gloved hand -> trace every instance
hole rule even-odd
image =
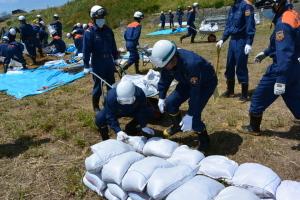
[[[142,131],[147,134],[150,135],[154,136],[153,135],[155,134],[154,130],[148,127],[144,127],[143,129],[142,127]]]
[[[165,101],[165,99],[159,99],[158,104],[159,109],[161,113],[164,113]]]
[[[252,48],[252,46],[247,44],[246,45],[244,49],[245,56],[246,55],[247,55],[251,52]]]
[[[275,83],[274,88],[274,94],[277,95],[281,95],[285,93],[285,89],[286,85],[282,83]]]
[[[221,40],[217,42],[216,45],[217,48],[221,48],[224,42],[225,41]]]
[[[91,68],[84,68],[84,72],[83,70],[84,74],[89,74],[91,72]]]
[[[300,64],[300,56],[298,59],[298,60]]]
[[[191,26],[187,25],[186,28],[189,28]]]
[[[192,124],[193,116],[191,116],[187,114],[182,118],[182,120],[179,125],[181,126],[181,130],[184,132],[193,130],[192,129]]]
[[[266,58],[266,54],[265,56],[264,52],[261,52],[257,54],[255,58],[255,62],[257,63],[261,63],[262,60]]]
[[[129,139],[129,137],[125,132],[121,131],[120,130],[117,134],[117,140],[120,141],[124,141],[128,139]]]

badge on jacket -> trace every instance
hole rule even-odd
[[[249,9],[245,11],[245,16],[250,16],[251,15],[251,11]]]
[[[284,33],[282,29],[281,31],[277,31],[276,34],[276,40],[278,41],[282,41],[284,38]]]
[[[191,77],[190,82],[193,86],[194,85],[198,83],[199,79],[198,77]]]

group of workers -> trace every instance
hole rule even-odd
[[[115,83],[116,61],[119,55],[113,31],[107,24],[106,19],[107,11],[103,6],[95,5],[90,9],[90,17],[92,22],[87,25],[76,24],[68,37],[73,38],[79,53],[83,53],[84,69],[85,74],[92,72],[94,83],[92,95],[92,105],[96,115],[95,122],[99,129],[100,134],[103,140],[109,139],[109,127],[113,129],[119,140],[124,140],[131,134],[139,132],[147,136],[155,136],[155,131],[146,125],[154,118],[155,108],[149,105],[147,98],[141,88],[134,85],[130,80],[122,79],[116,87],[110,88]],[[178,48],[174,41],[160,40],[154,44],[149,56],[150,62],[159,70],[161,75],[158,85],[159,98],[156,109],[162,113],[166,113],[173,124],[162,132],[165,137],[169,137],[178,132],[195,132],[198,136],[198,150],[204,151],[208,149],[210,141],[206,128],[201,116],[202,112],[217,86],[218,81],[214,67],[209,61],[192,51]],[[300,120],[300,16],[293,8],[291,0],[259,0],[254,3],[257,8],[264,8],[264,10],[273,12],[272,21],[275,27],[270,39],[269,47],[255,57],[255,62],[261,62],[265,57],[270,57],[274,60],[263,76],[252,97],[249,113],[251,122],[241,130],[245,133],[259,133],[263,112],[281,95],[286,104],[293,114],[296,120]],[[256,30],[254,16],[254,6],[249,0],[235,0],[231,7],[224,32],[221,40],[217,42],[216,46],[219,50],[228,38],[230,39],[225,73],[227,88],[223,96],[229,98],[234,97],[235,78],[236,74],[242,90],[240,100],[244,102],[248,100],[249,75],[247,66],[248,56],[251,51]],[[142,12],[136,11],[133,16],[134,21],[127,26],[124,36],[126,47],[130,54],[128,61],[120,67],[127,70],[133,63],[138,74],[139,57],[138,46],[142,28],[141,23],[144,17]],[[180,38],[180,42],[186,37],[192,36],[191,42],[194,42],[196,32],[194,23],[196,14],[199,7],[198,2],[188,8],[188,15],[187,19],[188,33]],[[21,38],[27,49],[35,49],[30,41],[32,36],[24,34],[29,27],[24,18],[19,18],[21,25]],[[10,29],[7,36],[9,49],[23,49],[15,39],[16,31]],[[118,121],[120,117],[133,117],[123,131]],[[107,94],[102,108],[98,105],[102,95],[104,83],[107,87]],[[182,117],[179,107],[188,100],[188,109]],[[57,23],[54,27],[60,29],[55,31],[54,36],[62,38],[61,24]],[[177,87],[169,95],[168,91],[173,80],[177,81]],[[180,14],[182,17],[183,11],[179,10]],[[3,49],[0,44],[0,54]]]
[[[166,18],[167,19],[168,19],[169,24],[170,28],[174,28],[174,15],[171,9],[170,11],[169,9],[168,13],[164,14],[166,13],[163,11],[161,11],[160,17],[160,21],[161,29],[165,29]],[[176,11],[176,16],[179,28],[180,27],[182,27],[183,18],[184,14],[184,12],[181,6],[178,6],[177,10]]]
[[[115,60],[119,57],[113,32],[106,24],[105,18],[107,11],[101,6],[93,6],[89,15],[93,21],[93,25],[87,30],[83,40],[84,73],[94,72],[93,78],[95,82],[93,92],[93,106],[96,113],[96,122],[103,140],[108,139],[109,125],[117,135],[117,139],[121,140],[126,139],[128,133],[139,131],[146,135],[154,135],[154,130],[147,126],[154,113],[153,107],[149,106],[142,90],[133,84],[130,80],[122,79],[115,88],[108,87],[108,93],[105,98],[103,109],[99,108],[99,99],[102,93],[102,82],[114,84]],[[180,131],[184,132],[191,131],[197,133],[199,140],[198,150],[205,151],[209,146],[209,136],[201,117],[202,112],[217,86],[218,82],[215,70],[211,63],[196,53],[185,49],[179,49],[174,42],[167,40],[159,40],[154,44],[149,57],[152,64],[159,69],[161,76],[158,84],[159,98],[157,106],[161,113],[167,113],[173,124],[163,132],[164,137],[168,137]],[[250,108],[250,124],[242,128],[244,133],[259,133],[263,112],[281,95],[297,121],[300,119],[300,36],[300,16],[293,8],[291,0],[260,0],[255,2],[256,8],[263,8],[274,13],[272,21],[275,26],[274,31],[270,38],[270,46],[255,57],[256,62],[260,62],[269,55],[274,60],[266,71],[253,95]],[[255,34],[254,7],[248,0],[235,0],[231,7],[223,36],[216,46],[220,49],[225,41],[230,38],[225,76],[227,80],[227,89],[223,96],[229,98],[234,96],[235,74],[241,86],[242,90],[240,101],[248,101],[248,92],[249,78],[247,64],[249,54],[252,49],[252,45]],[[128,65],[139,62],[134,58],[138,57],[136,50],[141,29],[140,23],[142,16],[140,12],[136,12],[134,16],[134,22],[129,24],[125,33],[125,38],[129,39],[128,47],[132,60],[128,61]],[[190,8],[187,27],[193,29],[195,14],[199,5],[194,4]],[[124,130],[121,129],[118,119],[125,116],[134,118],[126,125]],[[187,113],[182,117],[179,108],[186,100],[189,100]],[[176,87],[168,96],[169,88],[174,78],[178,83]],[[189,31],[189,35],[194,34]],[[90,55],[92,55],[90,65]]]

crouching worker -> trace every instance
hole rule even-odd
[[[171,119],[173,125],[163,132],[164,136],[168,137],[180,131],[186,132],[187,131],[193,131],[198,134],[199,142],[198,150],[205,151],[209,146],[209,137],[204,124],[201,119],[201,114],[209,99],[212,95],[217,85],[217,78],[213,66],[203,58],[191,51],[181,49],[177,49],[176,45],[172,42],[167,40],[160,40],[153,45],[152,54],[149,59],[157,68],[161,68],[161,77],[158,84],[159,98],[158,106],[162,114],[165,110]],[[186,115],[181,119],[179,108],[188,98],[189,100],[189,107]],[[166,98],[166,95],[171,83],[175,79],[179,82],[175,90]]]
[[[53,46],[54,47],[51,51],[50,54],[65,53],[66,48],[66,44],[65,43],[57,33],[58,32],[54,31],[51,33],[52,37],[52,41],[48,44],[48,48],[49,47]]]
[[[104,108],[96,114],[96,124],[99,129],[103,141],[109,139],[108,131],[108,124],[112,128],[117,135],[117,140],[123,140],[127,138],[127,133],[132,134],[142,131],[143,134],[148,135],[154,135],[154,130],[146,126],[148,121],[152,116],[151,109],[147,106],[147,102],[146,97],[142,89],[134,85],[131,81],[127,80],[121,80],[117,87],[110,90],[109,91],[105,100]],[[127,124],[123,132],[117,119],[122,117],[132,117],[133,120]]]

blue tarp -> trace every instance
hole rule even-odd
[[[174,30],[173,29],[169,29],[163,30],[158,31],[147,34],[149,36],[164,35],[176,34],[177,33],[186,32],[187,30],[187,28],[178,28]]]
[[[80,72],[76,74],[70,74],[59,70],[55,70],[43,69],[42,67],[34,70],[29,70],[19,71],[11,73],[5,74],[0,74],[0,90],[5,92],[9,95],[16,97],[18,100],[26,96],[35,95],[43,93],[58,87],[69,83],[84,76],[84,72]]]

